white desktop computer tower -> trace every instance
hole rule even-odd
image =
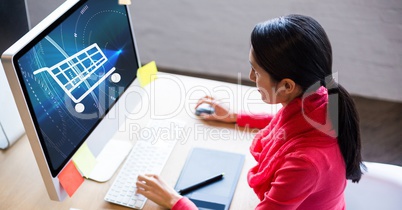
[[[0,65],[0,149],[5,149],[9,147],[23,135],[25,131],[18,111],[8,82],[6,78],[5,73],[1,64]]]

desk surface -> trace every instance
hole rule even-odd
[[[176,119],[185,122],[190,136],[183,141],[177,143],[161,174],[168,184],[174,186],[190,149],[197,146],[241,153],[246,155],[245,163],[230,209],[254,209],[259,200],[247,183],[247,172],[255,163],[248,150],[256,130],[244,128],[239,128],[234,125],[214,122],[206,122],[199,119],[193,114],[194,106],[199,98],[205,95],[212,95],[223,100],[221,101],[233,110],[241,110],[255,112],[276,112],[279,107],[266,105],[261,101],[260,96],[254,87],[245,86],[190,77],[168,74],[159,74],[159,78],[147,88],[148,98],[147,102],[142,103],[142,109],[146,108],[144,116],[138,117],[128,117],[120,130],[115,134],[114,138],[129,140],[134,144],[139,136],[130,129],[131,125],[138,125],[145,126],[149,119]],[[84,182],[72,197],[61,202],[51,201],[47,193],[28,141],[28,137],[24,136],[10,148],[0,152],[0,209],[123,209],[127,208],[109,203],[103,199],[116,175],[108,182],[102,183],[86,180]],[[162,209],[148,199],[144,209]]]

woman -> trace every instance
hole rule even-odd
[[[215,107],[215,114],[201,116],[206,120],[217,120],[225,122],[236,122],[240,125],[264,128],[256,136],[250,148],[251,153],[257,161],[257,165],[250,169],[248,176],[248,183],[261,201],[255,209],[317,209],[321,210],[330,209],[345,209],[345,204],[343,192],[346,186],[346,179],[350,179],[354,182],[358,182],[362,176],[361,163],[359,125],[358,116],[353,102],[347,91],[332,79],[332,52],[330,43],[325,32],[319,23],[310,17],[299,15],[290,15],[281,17],[256,25],[251,35],[251,46],[249,57],[251,66],[250,79],[255,82],[263,101],[269,104],[281,103],[284,107],[274,116],[257,116],[232,113],[223,107],[211,97],[202,98],[199,103],[208,103]],[[138,192],[159,204],[168,208],[177,209],[197,209],[188,199],[180,196],[157,176],[153,175],[138,176]]]

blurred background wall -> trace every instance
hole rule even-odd
[[[245,1],[241,0],[208,0],[198,1],[176,0],[163,1],[155,0],[133,0],[130,7],[142,63],[155,60],[160,67],[185,73],[190,72],[235,79],[239,77],[247,81],[249,69],[248,54],[250,33],[256,23],[275,17],[292,13],[297,13],[312,16],[322,24],[332,42],[333,52],[333,71],[339,73],[338,79],[352,94],[373,98],[402,102],[402,0],[337,0],[327,1],[305,0],[288,0],[284,1],[262,0]],[[61,0],[27,0],[32,27],[35,25],[61,3]]]
[[[10,46],[26,33],[29,29],[29,24],[24,0],[0,0],[0,54],[2,53]]]

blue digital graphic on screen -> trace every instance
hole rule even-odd
[[[94,128],[104,114],[135,78],[138,65],[126,7],[118,5],[116,0],[91,0],[86,3],[68,17],[36,44],[18,60],[19,65],[36,119],[37,125],[40,129],[40,134],[45,145],[48,160],[53,170],[58,170],[72,153],[83,141]]]

